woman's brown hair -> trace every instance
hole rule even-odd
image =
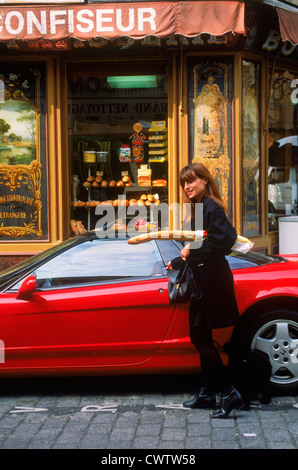
[[[189,198],[184,189],[185,182],[191,182],[197,178],[205,179],[207,182],[206,187],[205,196],[213,199],[217,203],[224,209],[225,213],[227,213],[227,210],[221,195],[214,179],[209,171],[206,166],[201,163],[193,163],[186,166],[181,170],[179,178],[183,193],[184,202],[191,203],[192,216],[194,212],[194,201]]]

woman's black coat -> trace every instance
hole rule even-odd
[[[206,308],[207,312],[208,325],[210,329],[222,328],[235,325],[239,317],[238,309],[235,296],[233,278],[230,268],[225,256],[231,252],[231,249],[237,237],[236,231],[227,218],[223,209],[211,198],[203,198],[201,202],[203,203],[203,230],[207,231],[207,237],[203,242],[200,248],[192,248],[188,258],[188,262],[191,266],[201,287],[203,294],[202,299],[197,301],[198,316],[201,308]],[[173,269],[177,269],[181,263],[181,258],[175,258],[172,262]],[[190,320],[195,327],[195,318]]]

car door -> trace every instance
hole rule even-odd
[[[139,364],[149,359],[159,347],[167,332],[173,316],[173,306],[168,302],[167,287],[167,279],[162,273],[161,268],[163,264],[155,242],[148,243],[136,246],[128,245],[126,240],[106,240],[94,239],[71,249],[35,270],[37,290],[29,300],[10,299],[10,311],[15,320],[18,332],[10,356],[11,365],[21,367],[77,367],[126,365]]]

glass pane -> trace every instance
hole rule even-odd
[[[155,244],[149,243],[138,245],[130,245],[125,241],[96,240],[86,242],[70,249],[36,269],[35,273],[37,280],[37,286],[40,288],[46,288],[71,285],[83,283],[89,283],[100,282],[133,277],[147,277],[153,274],[156,263],[160,262],[161,258]]]
[[[140,205],[149,207],[152,203],[159,204],[168,200],[167,182],[168,176],[168,144],[167,122],[168,108],[167,71],[165,63],[117,62],[113,63],[94,63],[68,64],[69,141],[72,172],[72,184],[72,219],[84,223],[78,227],[82,229],[94,229],[99,217],[95,212],[97,207],[113,206],[116,220],[120,196],[125,196],[125,205]],[[77,226],[73,224],[72,228],[75,234]]]
[[[243,82],[243,94],[242,98],[243,118],[243,234],[246,236],[252,236],[260,234],[260,135],[259,131],[260,125],[259,112],[260,68],[259,64],[245,60],[244,59],[242,64]]]
[[[293,97],[293,86],[296,82],[296,77],[294,73],[279,70],[274,73],[269,112],[269,139],[268,183],[269,228],[269,230],[278,230],[278,217],[286,215],[297,214],[297,203],[298,197],[297,193],[298,171],[298,126],[297,105]]]
[[[251,267],[262,266],[267,264],[283,262],[283,258],[278,258],[267,255],[262,254],[255,251],[250,251],[249,253],[243,254],[239,252],[233,252],[231,255],[227,256],[227,259],[232,270],[233,269],[243,269]]]
[[[183,244],[178,243],[180,242],[175,242],[163,240],[162,241],[158,240],[156,242],[159,248],[163,258],[165,265],[167,265],[169,261],[170,261],[175,258],[180,256],[180,252],[183,247]]]

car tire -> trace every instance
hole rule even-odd
[[[293,394],[298,392],[298,313],[290,310],[278,310],[256,315],[244,321],[238,333],[242,331],[237,340],[238,344],[242,341],[242,346],[245,345],[251,351],[260,351],[268,357],[272,368],[272,372],[270,380],[272,392],[281,395]],[[235,333],[237,336],[237,330],[236,328]]]

